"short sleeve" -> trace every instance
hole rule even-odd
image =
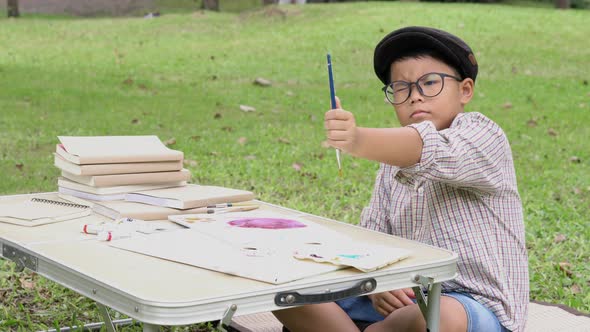
[[[401,169],[398,174],[399,178],[407,177],[412,181],[430,180],[444,182],[452,186],[490,193],[501,189],[504,180],[503,171],[503,166],[510,149],[508,142],[501,128],[495,123],[479,113],[461,113],[453,122],[450,128],[438,132],[432,122],[427,121],[407,126],[416,129],[423,142],[423,147],[420,160],[417,164]]]

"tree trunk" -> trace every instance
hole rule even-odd
[[[217,0],[203,0],[203,8],[206,10],[210,10],[219,11],[219,1]]]
[[[10,17],[19,17],[19,9],[18,0],[7,0],[6,4],[7,8],[7,16]]]
[[[559,9],[566,9],[570,8],[570,0],[555,0],[555,7]]]

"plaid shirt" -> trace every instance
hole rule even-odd
[[[503,326],[512,331],[524,331],[529,294],[528,262],[524,236],[524,227],[521,202],[518,193],[511,151],[508,140],[500,127],[481,113],[460,113],[448,129],[438,131],[430,121],[409,125],[418,131],[423,141],[423,147],[420,163],[405,169],[381,163],[370,204],[362,211],[361,226],[454,251],[459,257],[457,278],[442,284],[443,291],[466,292],[493,312]]]

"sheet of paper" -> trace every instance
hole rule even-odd
[[[169,219],[200,233],[209,235],[220,240],[251,247],[269,247],[292,251],[304,244],[311,243],[334,244],[349,240],[349,238],[327,228],[294,215],[277,213],[269,211],[258,210],[246,212],[236,212],[221,214],[198,214],[169,216]]]
[[[346,243],[334,244],[305,244],[297,248],[294,252],[294,258],[310,260],[317,262],[326,262],[338,265],[351,266],[363,272],[370,272],[386,266],[408,257],[412,253],[406,249],[370,244],[355,244],[350,241]]]
[[[321,264],[314,262],[295,259],[290,251],[280,250],[252,250],[238,245],[234,245],[227,241],[221,241],[217,238],[188,229],[183,229],[112,241],[110,245],[114,247],[164,259],[238,276],[275,284],[279,284],[340,269],[343,267],[330,264]]]
[[[145,237],[113,241],[112,246],[156,257],[271,283],[278,284],[335,270],[349,266],[353,266],[362,271],[371,271],[406,257],[408,252],[402,249],[373,246],[367,243],[359,243],[348,237],[326,227],[302,218],[302,214],[284,214],[271,211],[255,210],[256,211],[213,214],[193,214],[169,216],[169,219],[190,228],[183,230],[150,235]]]

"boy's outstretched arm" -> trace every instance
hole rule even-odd
[[[410,127],[394,128],[364,128],[356,126],[354,115],[350,112],[342,110],[340,102],[337,98],[337,109],[331,110],[325,113],[325,124],[327,140],[330,145],[354,156],[372,160],[400,167],[408,167],[417,164],[420,160],[423,145],[422,138],[416,130]]]

